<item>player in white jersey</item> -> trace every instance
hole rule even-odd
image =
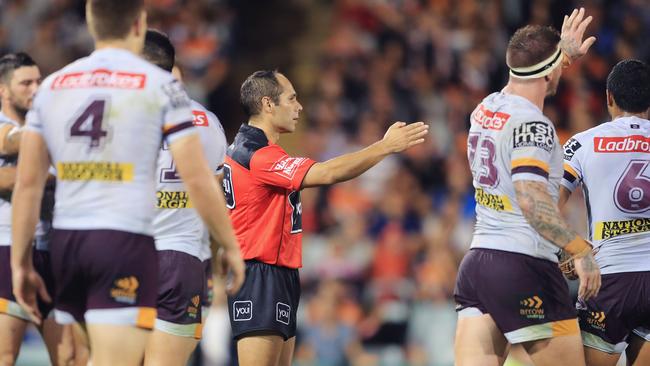
[[[12,202],[12,249],[11,258],[14,292],[19,303],[38,321],[41,315],[35,305],[36,295],[48,296],[42,280],[32,267],[29,246],[49,165],[53,164],[57,171],[56,201],[50,247],[56,292],[54,296],[56,321],[61,322],[84,322],[89,335],[93,365],[141,365],[146,344],[156,316],[158,262],[153,237],[155,170],[160,145],[163,139],[168,143],[179,172],[197,210],[206,221],[211,233],[226,248],[235,279],[233,287],[238,288],[243,278],[243,264],[224,206],[224,198],[205,160],[199,138],[193,125],[189,99],[179,82],[169,73],[143,60],[137,55],[142,49],[146,28],[146,14],[143,0],[89,0],[86,5],[86,16],[96,49],[92,54],[69,65],[45,79],[36,95],[32,108],[27,116],[27,128],[22,137],[16,185]]]
[[[562,176],[561,148],[552,123],[542,112],[545,97],[555,93],[561,76],[564,59],[568,62],[584,55],[596,38],[582,41],[584,32],[592,17],[584,18],[584,8],[565,18],[561,35],[551,27],[527,26],[518,30],[509,41],[506,58],[510,71],[509,82],[502,91],[487,96],[472,113],[468,142],[468,158],[472,172],[477,204],[477,221],[471,248],[460,265],[454,296],[459,317],[455,342],[455,365],[499,365],[504,362],[509,344],[521,344],[536,365],[585,365],[576,315],[570,299],[568,288],[558,267],[556,253],[562,247],[577,257],[581,282],[580,297],[589,298],[598,291],[600,276],[588,243],[571,231],[561,219],[557,205],[559,183]]]
[[[194,209],[182,182],[176,171],[175,163],[167,145],[163,144],[158,160],[157,175],[157,183],[156,216],[154,220],[154,236],[159,262],[159,281],[156,324],[145,353],[145,365],[185,365],[202,335],[203,305],[207,300],[208,293],[205,263],[209,261],[211,254],[209,233],[197,212]],[[196,102],[192,101],[193,123],[199,133],[204,152],[210,168],[217,178],[221,175],[227,146],[224,133],[220,123],[215,115]],[[159,31],[147,30],[142,56],[149,62],[171,72],[175,62],[175,50],[168,37]]]
[[[641,61],[627,60],[618,63],[609,74],[607,81],[607,104],[612,120],[574,136],[565,144],[564,157],[564,178],[562,182],[560,204],[564,204],[570,195],[578,186],[582,186],[588,214],[590,238],[594,244],[596,252],[595,258],[601,269],[603,285],[599,294],[595,298],[577,303],[587,363],[596,366],[615,365],[625,349],[629,365],[650,365],[650,168],[650,122],[647,117],[650,104],[650,67]]]
[[[0,59],[0,94],[2,107],[0,111],[0,185],[2,192],[2,199],[0,199],[0,365],[12,365],[17,358],[26,328],[31,318],[14,299],[12,292],[10,261],[11,231],[11,205],[9,201],[15,179],[17,156],[20,143],[21,129],[25,122],[26,114],[32,103],[34,95],[41,80],[40,70],[30,56],[24,53],[7,54]],[[52,317],[48,317],[52,309],[52,305],[40,300],[39,307],[46,318],[38,328],[42,335],[50,355],[51,362],[56,365],[73,362],[75,354],[71,327],[58,325]],[[44,279],[51,289],[52,279],[47,242],[47,235],[49,231],[49,220],[40,220],[34,237],[36,237],[33,255],[35,268]],[[45,204],[43,215],[50,217],[51,205]],[[47,197],[53,197],[48,190]]]

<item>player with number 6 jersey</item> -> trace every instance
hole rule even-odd
[[[564,203],[578,186],[582,187],[588,214],[589,235],[597,251],[595,258],[603,274],[603,284],[601,292],[595,298],[578,302],[578,309],[586,358],[589,365],[600,366],[615,365],[624,349],[630,365],[650,365],[650,123],[647,110],[650,106],[650,66],[638,60],[625,60],[618,63],[609,74],[607,81],[607,106],[612,120],[573,136],[564,146],[564,178],[562,182],[560,204]]]

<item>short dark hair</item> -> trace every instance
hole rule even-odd
[[[144,8],[144,0],[88,0],[88,6],[90,6],[91,12],[93,19],[93,30],[97,38],[101,40],[121,39],[126,37],[129,33],[131,26]]]
[[[556,50],[560,39],[560,35],[558,31],[552,27],[548,26],[534,25],[528,25],[518,29],[510,39],[507,47],[506,60],[508,66],[512,68],[529,67],[541,62],[551,56]]]
[[[0,82],[5,84],[9,82],[13,75],[14,71],[22,67],[36,66],[36,64],[32,58],[26,53],[22,52],[13,53],[7,54],[0,59]]]
[[[160,31],[153,29],[149,29],[146,33],[144,46],[142,51],[142,55],[146,60],[163,69],[169,71],[171,71],[175,63],[175,49],[167,35]]]
[[[642,61],[631,59],[621,61],[614,66],[607,78],[607,89],[609,93],[613,98],[618,107],[624,111],[634,113],[642,113],[647,111],[650,106],[650,67]]]
[[[264,97],[269,97],[276,105],[279,104],[279,97],[283,91],[277,77],[279,71],[275,70],[261,70],[255,72],[245,80],[240,89],[240,101],[246,113],[249,117],[259,114],[262,109],[261,99]]]

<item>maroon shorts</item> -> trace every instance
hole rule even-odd
[[[622,353],[626,347],[629,335],[634,333],[650,342],[650,272],[624,272],[602,275],[602,284],[598,296],[585,302],[579,300],[578,307],[580,326],[583,333],[583,341],[586,346],[610,353]]]
[[[10,315],[18,317],[25,320],[30,320],[29,316],[17,303],[13,293],[12,280],[10,262],[10,246],[0,246],[0,313],[4,313]],[[50,255],[48,251],[33,249],[33,264],[35,269],[39,274],[45,283],[48,293],[52,296],[54,293],[54,283],[50,261]],[[53,304],[44,302],[39,297],[38,302],[39,312],[46,319],[53,308]]]
[[[200,338],[202,318],[202,306],[205,289],[205,269],[203,263],[197,258],[184,252],[172,250],[163,250],[158,252],[159,262],[159,282],[157,306],[158,313],[155,328],[164,332],[178,336]]]
[[[568,287],[556,263],[522,254],[496,250],[476,248],[469,251],[460,264],[454,295],[460,317],[490,314],[501,331],[512,344],[570,334],[579,334],[575,310],[570,297]]]
[[[132,325],[148,329],[153,327],[156,314],[156,302],[158,283],[158,260],[153,238],[149,236],[113,230],[65,230],[53,229],[50,247],[53,274],[56,285],[55,302],[55,313],[57,321],[61,323],[82,322],[102,324]]]
[[[204,267],[205,283],[204,289],[203,304],[203,308],[208,308],[211,306],[213,298],[213,280],[212,275],[213,277],[212,264],[212,258],[208,258],[202,262]]]

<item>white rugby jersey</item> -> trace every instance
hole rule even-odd
[[[468,158],[472,172],[475,191],[477,220],[471,248],[487,248],[520,253],[556,262],[559,248],[543,238],[528,224],[517,203],[513,182],[521,180],[541,181],[547,184],[549,192],[556,202],[559,195],[559,184],[563,174],[562,163],[562,151],[552,123],[533,103],[522,97],[501,92],[488,95],[471,114],[471,126],[468,138]]]
[[[578,185],[582,185],[587,208],[590,238],[599,250],[595,257],[603,274],[623,272],[650,271],[650,121],[635,117],[622,117],[577,134],[564,144],[564,177],[562,181],[563,186],[573,191]]]
[[[12,218],[11,211],[11,203],[0,198],[0,246],[10,246],[12,241],[11,236],[11,222]],[[16,166],[17,162],[17,155],[0,155],[0,167],[7,167]],[[36,228],[35,237],[38,239],[46,234],[50,223],[39,221]],[[0,127],[7,125],[11,125],[17,127],[21,126],[15,121],[10,119],[0,111]],[[42,250],[47,248],[38,248]]]
[[[182,86],[170,73],[150,64],[128,50],[108,48],[99,50],[69,65],[45,79],[36,95],[33,106],[27,117],[27,128],[41,134],[46,142],[52,162],[57,172],[56,199],[53,228],[74,230],[109,229],[148,235],[153,235],[154,208],[151,203],[155,193],[155,175],[158,154],[163,137],[169,142],[194,132],[189,99]]]
[[[177,173],[176,168],[167,144],[163,144],[158,160],[156,203],[156,215],[154,221],[154,235],[157,250],[174,250],[184,252],[203,260],[211,257],[209,238],[209,232],[201,218],[193,207],[183,183]],[[216,175],[221,174],[225,157],[227,146],[225,135],[220,122],[216,116],[197,102],[192,101],[193,123],[200,135],[205,155],[211,169]]]

